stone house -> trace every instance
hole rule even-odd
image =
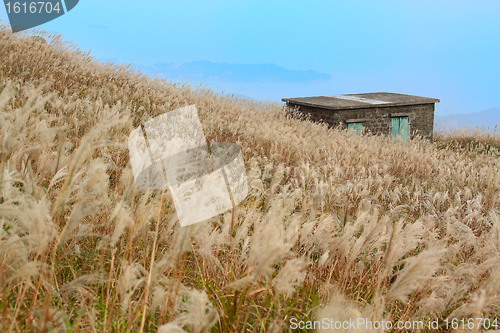
[[[353,94],[328,96],[289,98],[282,99],[288,107],[298,110],[306,115],[310,115],[311,120],[324,122],[333,127],[347,128],[362,132],[370,132],[374,134],[387,134],[405,139],[420,135],[432,142],[435,104],[440,100],[431,98],[393,93],[380,92],[376,93]]]

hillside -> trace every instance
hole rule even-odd
[[[406,331],[396,325],[410,321],[423,321],[423,332],[450,331],[452,319],[487,318],[490,326],[499,319],[500,263],[500,171],[497,151],[465,149],[437,141],[434,145],[417,139],[401,144],[380,136],[360,136],[289,116],[281,105],[250,102],[141,75],[127,67],[102,64],[56,35],[44,35],[48,43],[35,42],[0,25],[0,245],[0,332],[258,332],[311,331],[306,321],[326,319],[327,324],[353,320],[391,321],[394,331]],[[195,103],[208,141],[237,143],[243,151],[251,193],[236,209],[206,221],[181,229],[169,192],[139,189],[134,182],[127,147],[128,134],[138,125],[155,116]],[[439,329],[428,325],[438,319]],[[362,332],[378,331],[362,326]]]

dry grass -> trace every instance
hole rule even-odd
[[[500,308],[500,227],[499,212],[500,165],[497,155],[445,148],[441,137],[434,145],[418,139],[399,144],[380,136],[359,136],[288,116],[281,106],[223,97],[208,91],[151,79],[123,66],[96,63],[88,54],[62,42],[59,36],[45,34],[48,44],[30,42],[21,34],[12,35],[4,25],[0,30],[0,332],[287,332],[291,318],[302,320],[359,316],[375,320],[417,320],[478,317],[497,318]],[[195,103],[208,140],[239,143],[243,151],[252,192],[233,214],[229,212],[205,222],[180,229],[168,192],[139,190],[133,181],[126,144],[129,132],[140,123],[162,113]],[[235,221],[235,229],[230,233],[231,219]]]
[[[474,154],[490,154],[496,156],[500,156],[500,133],[498,129],[496,124],[493,133],[483,126],[482,128],[477,127],[473,128],[463,128],[452,130],[446,130],[445,128],[441,128],[435,131],[434,137],[438,148],[457,150]]]

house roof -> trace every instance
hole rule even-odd
[[[283,98],[282,101],[296,105],[310,106],[333,110],[382,107],[411,105],[422,104],[428,104],[440,102],[440,100],[438,99],[402,94],[382,92],[378,92],[374,93],[352,94],[325,96],[289,98]]]

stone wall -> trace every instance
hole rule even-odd
[[[402,106],[373,107],[341,110],[332,110],[316,107],[287,104],[290,108],[296,108],[305,115],[310,115],[310,119],[314,121],[322,121],[326,123],[331,127],[335,127],[346,128],[349,122],[363,122],[363,127],[365,131],[375,134],[391,134],[391,117],[408,117],[409,124],[408,132],[410,138],[418,134],[432,142],[433,134],[434,112],[435,103],[430,104],[422,104]]]

